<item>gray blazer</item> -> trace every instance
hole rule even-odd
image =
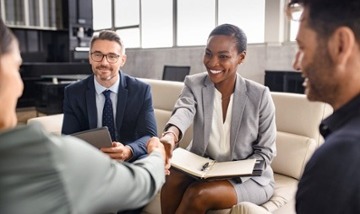
[[[262,176],[251,178],[263,187],[273,181],[273,173],[270,164],[276,154],[275,137],[276,139],[275,108],[268,88],[260,84],[243,78],[238,73],[233,98],[233,102],[231,123],[230,144],[231,156],[228,161],[251,158],[262,159],[266,161],[266,168]],[[202,156],[207,156],[206,151],[208,144],[211,129],[212,119],[215,88],[213,84],[206,73],[194,74],[196,75],[187,76],[184,82],[184,87],[180,96],[175,105],[172,116],[168,122],[168,125],[172,124],[178,127],[182,134],[193,123],[193,140],[190,151]]]

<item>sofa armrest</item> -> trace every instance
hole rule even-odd
[[[291,177],[299,180],[301,176],[307,162],[315,150],[317,146],[317,144],[315,140],[311,138],[303,136],[282,132],[278,131],[276,139],[277,155],[274,159],[271,165],[275,173],[276,173]]]
[[[54,114],[56,115],[51,115],[38,117],[32,118],[27,121],[27,124],[37,123],[41,124],[44,129],[49,132],[52,133],[59,135],[61,135],[61,132],[63,120],[63,114]]]

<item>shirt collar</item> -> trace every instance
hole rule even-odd
[[[117,80],[111,87],[107,88],[101,85],[97,82],[96,78],[94,78],[94,82],[96,93],[100,95],[103,91],[108,90],[109,90],[114,93],[117,94],[118,92],[120,80],[120,74],[119,77]]]
[[[337,110],[333,112],[334,113],[322,121],[319,127],[320,132],[324,138],[325,138],[330,134],[334,132],[339,129],[354,117],[354,115],[359,114],[360,110],[360,94],[354,98],[350,101]]]

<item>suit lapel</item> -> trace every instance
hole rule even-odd
[[[94,75],[92,75],[92,77],[88,79],[88,84],[87,82],[88,87],[86,92],[86,96],[87,114],[88,114],[87,116],[89,119],[89,128],[96,128],[97,126],[97,113],[95,97],[96,92],[95,90],[94,79]],[[95,118],[94,116],[95,114]]]
[[[243,117],[243,113],[246,105],[246,103],[248,100],[246,89],[246,87],[245,80],[238,75],[237,76],[236,85],[235,87],[233,104],[232,109],[231,123],[230,138],[230,150],[232,154],[234,150],[235,143],[237,140],[238,134],[241,126],[241,122]]]
[[[211,128],[213,111],[214,93],[215,88],[213,84],[208,77],[207,75],[204,82],[204,86],[202,89],[202,98],[203,104],[202,106],[204,114],[204,144],[201,145],[205,146],[200,150],[202,154],[203,156],[205,152],[205,148],[207,148],[209,140]]]
[[[120,72],[119,76],[120,80],[118,92],[118,96],[116,113],[115,117],[116,117],[116,127],[117,133],[121,128],[121,127],[124,115],[126,105],[128,96],[128,93],[126,81],[124,75]],[[119,133],[118,134],[119,136]]]

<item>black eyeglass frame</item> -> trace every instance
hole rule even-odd
[[[94,51],[96,52],[91,52],[91,59],[96,62],[102,62],[104,58],[105,57],[108,63],[113,64],[117,63],[121,55],[116,54],[114,53],[104,54],[100,52]],[[108,57],[109,55],[112,56],[116,56],[116,61],[112,62],[111,60],[110,62]],[[102,55],[101,59],[99,60],[93,58],[93,55],[96,54]]]

